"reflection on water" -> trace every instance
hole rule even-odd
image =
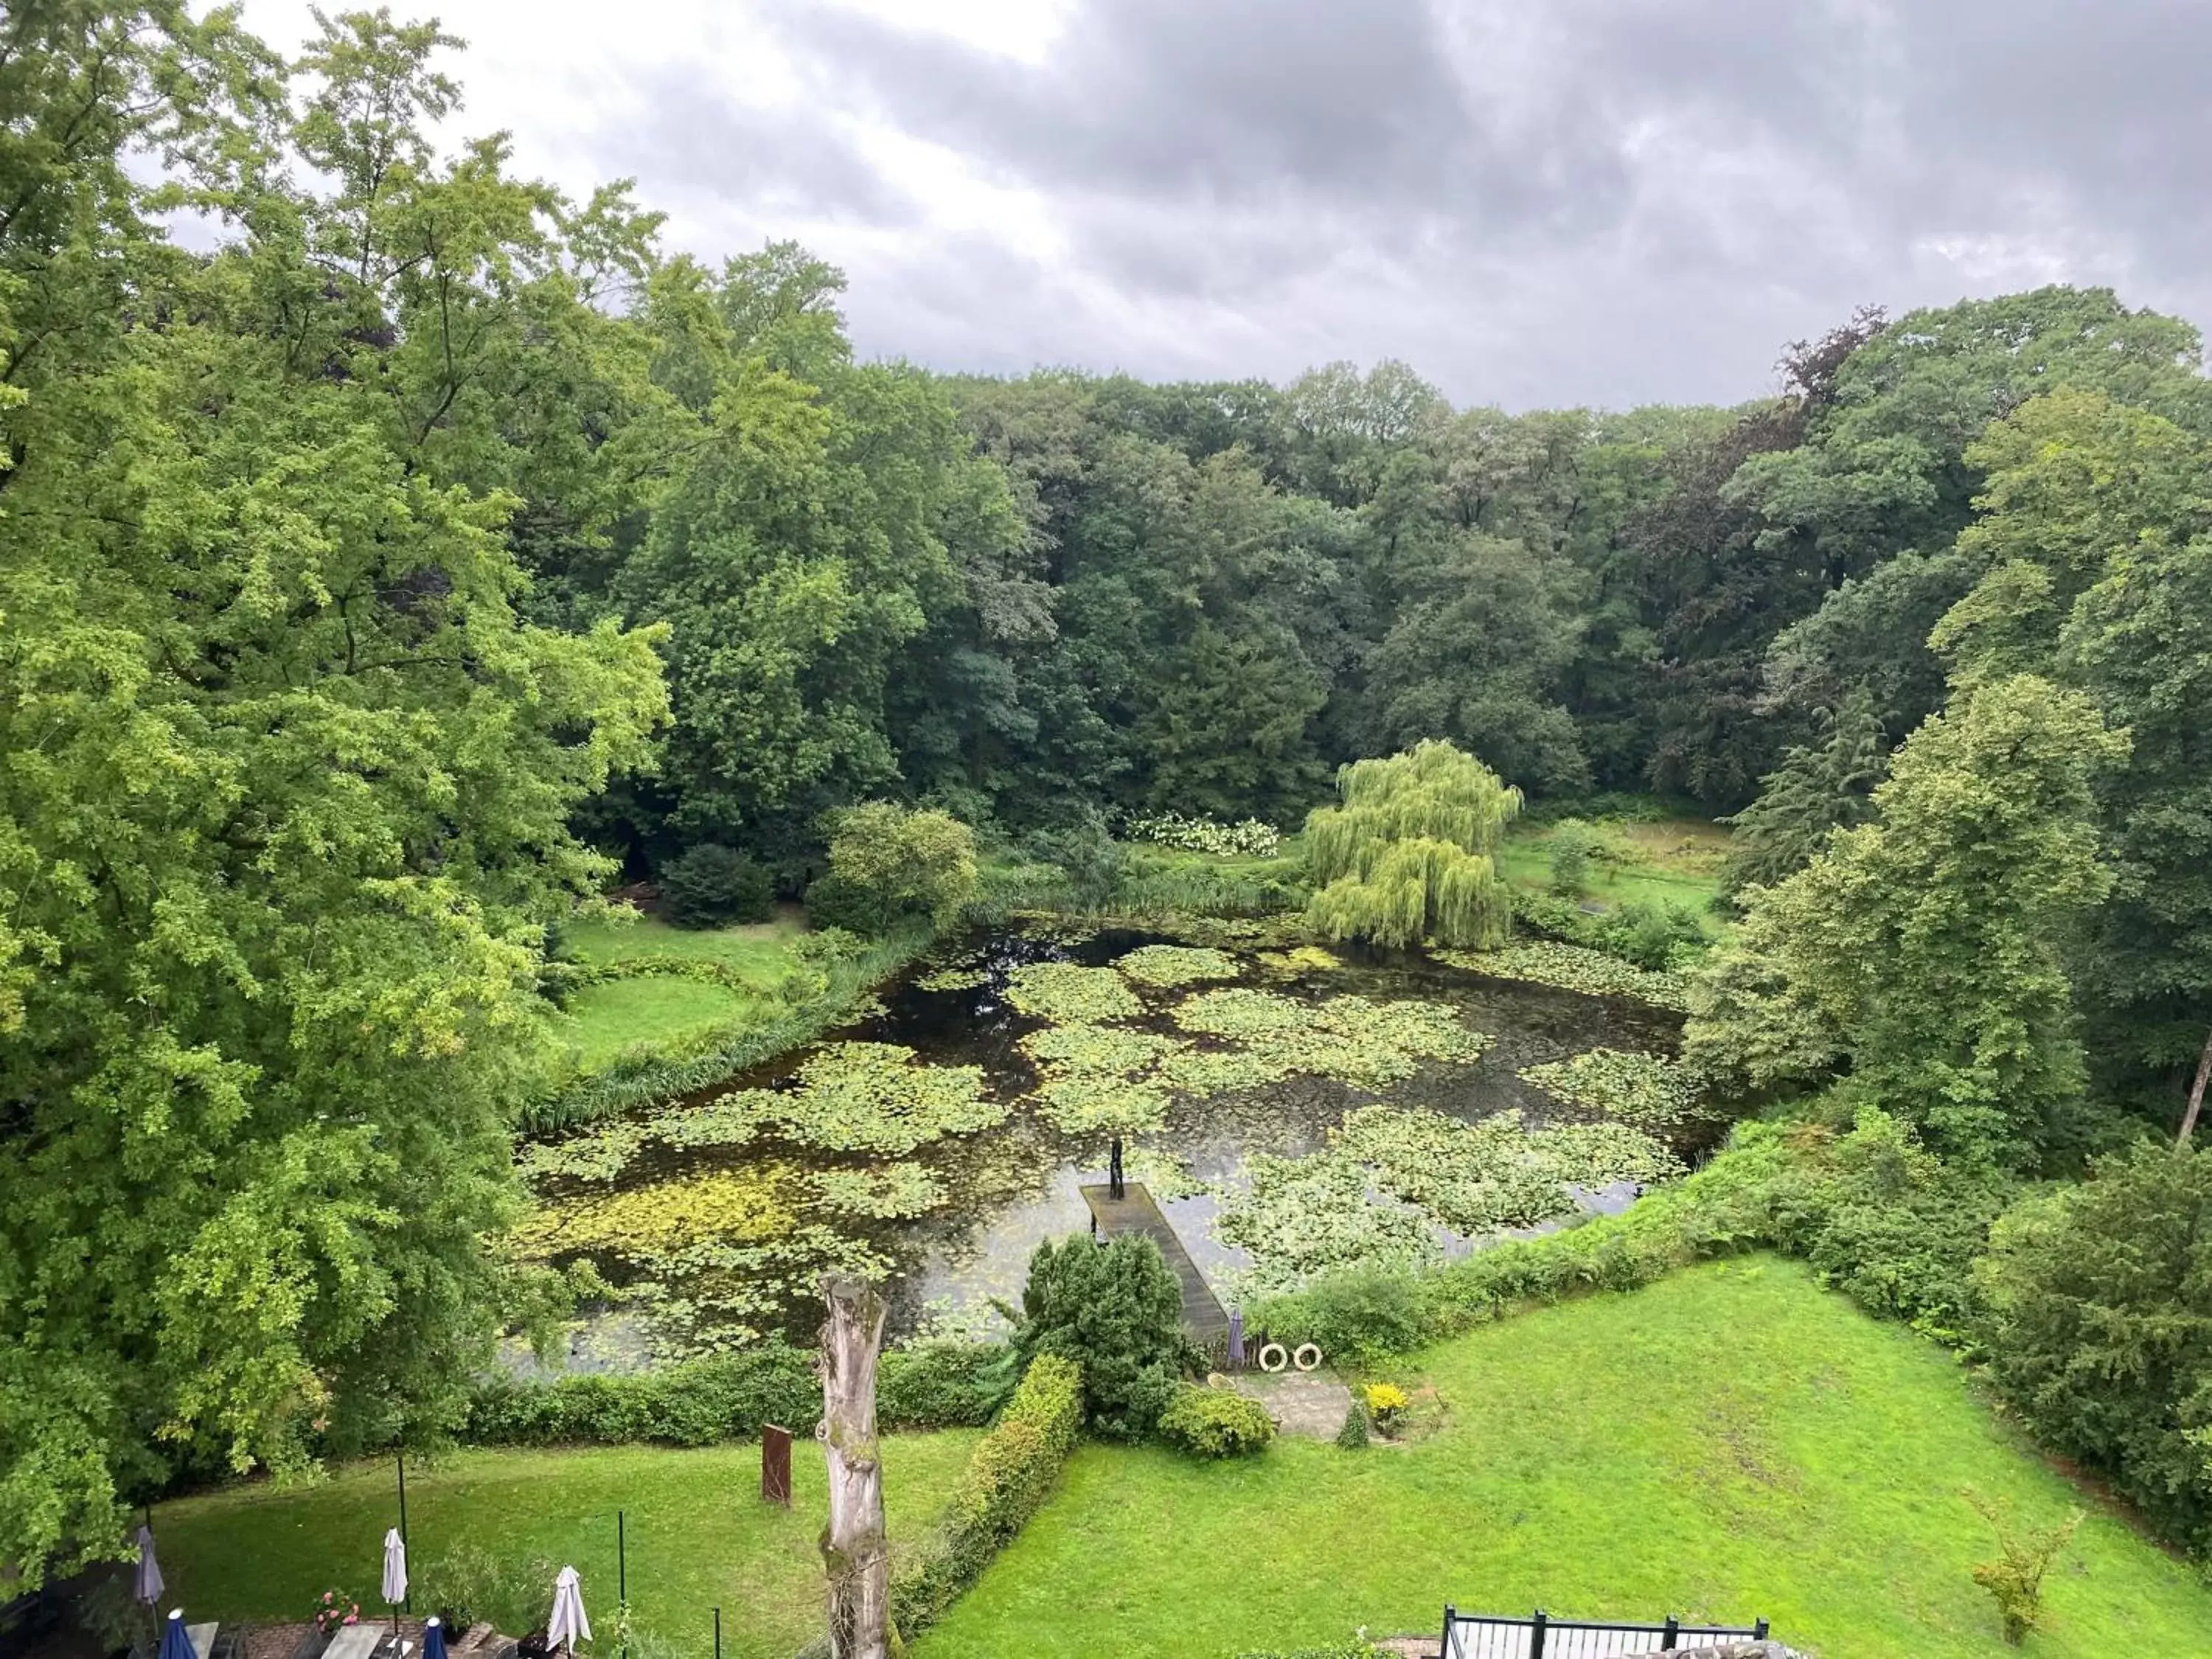
[[[1213,1237],[1218,1200],[1206,1187],[1237,1188],[1250,1154],[1298,1155],[1318,1150],[1347,1109],[1379,1100],[1422,1105],[1468,1121],[1519,1108],[1532,1125],[1581,1116],[1517,1077],[1520,1068],[1597,1047],[1672,1053],[1680,1018],[1639,1003],[1483,977],[1409,953],[1349,955],[1332,964],[1241,950],[1242,982],[1309,1000],[1352,994],[1378,1001],[1417,999],[1449,1006],[1465,1025],[1495,1039],[1474,1063],[1429,1065],[1411,1079],[1376,1091],[1308,1075],[1174,1106],[1158,1131],[1127,1137],[1129,1176],[1149,1185],[1193,1259],[1217,1288],[1245,1259]],[[1079,1185],[1105,1179],[1109,1134],[1065,1133],[1020,1104],[1000,1126],[924,1145],[909,1155],[944,1186],[947,1201],[918,1218],[841,1220],[841,1230],[887,1265],[895,1334],[936,1325],[972,1328],[992,1321],[991,1301],[1017,1302],[1030,1254],[1040,1240],[1088,1228]],[[981,1066],[994,1098],[1019,1103],[1036,1079],[1017,1040],[1045,1023],[1018,1012],[1005,998],[1006,975],[1022,963],[1060,960],[1100,967],[1168,935],[1124,929],[1076,933],[1015,929],[979,931],[884,988],[872,1012],[823,1038],[904,1044],[926,1062]],[[679,1176],[762,1170],[772,1161],[817,1169],[867,1163],[767,1138],[683,1151],[656,1143],[631,1160],[615,1190]],[[763,1282],[757,1325],[808,1340],[819,1316],[803,1261],[781,1282]],[[641,1357],[633,1317],[614,1311],[579,1339],[584,1364],[604,1364]],[[804,1048],[678,1104],[696,1107],[735,1089],[793,1086]],[[1175,1032],[1164,1011],[1187,992],[1150,993],[1141,1027]],[[600,1263],[611,1283],[635,1285],[639,1270],[618,1259]],[[1462,1254],[1470,1242],[1440,1234],[1447,1254]],[[716,1316],[693,1310],[695,1325]]]

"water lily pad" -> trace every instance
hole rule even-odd
[[[811,1199],[820,1208],[835,1212],[875,1218],[898,1218],[921,1215],[943,1205],[946,1196],[943,1185],[929,1170],[916,1163],[902,1161],[870,1168],[824,1170],[811,1172],[806,1179]]]
[[[1007,1000],[1023,1013],[1057,1021],[1093,1023],[1135,1018],[1143,1012],[1143,1006],[1115,970],[1065,963],[1052,962],[1024,964],[1009,974]]]
[[[1113,966],[1134,983],[1157,988],[1175,988],[1206,981],[1236,979],[1242,970],[1235,958],[1224,951],[1208,947],[1158,945],[1138,948],[1120,957]]]
[[[1482,952],[1442,951],[1434,953],[1438,960],[1484,975],[1548,985],[1589,994],[1626,996],[1680,1012],[1687,1008],[1685,976],[1673,972],[1648,970],[1602,952],[1547,940],[1517,940],[1497,950]]]
[[[1698,1114],[1699,1090],[1695,1079],[1680,1062],[1649,1054],[1597,1048],[1561,1060],[1523,1068],[1522,1075],[1561,1099],[1646,1130],[1662,1131],[1678,1127]]]

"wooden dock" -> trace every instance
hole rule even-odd
[[[1202,1341],[1227,1334],[1228,1317],[1147,1188],[1139,1182],[1126,1182],[1121,1200],[1112,1198],[1110,1187],[1105,1183],[1084,1185],[1079,1189],[1102,1237],[1109,1237],[1138,1232],[1152,1238],[1182,1285],[1182,1321]]]

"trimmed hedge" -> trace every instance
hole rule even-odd
[[[821,1393],[811,1351],[779,1343],[636,1374],[567,1374],[549,1379],[493,1378],[477,1386],[463,1437],[473,1443],[496,1446],[650,1443],[690,1447],[750,1437],[766,1422],[809,1434],[820,1417]],[[1000,1344],[934,1341],[887,1351],[878,1371],[878,1419],[887,1428],[926,1429],[982,1425],[1002,1395],[1008,1352]]]
[[[909,1638],[933,1623],[978,1578],[985,1567],[1040,1507],[1080,1436],[1084,1417],[1082,1372],[1078,1364],[1057,1355],[1042,1354],[1033,1361],[996,1425],[978,1446],[935,1529],[921,1547],[895,1566],[890,1594],[893,1619],[902,1637]]]

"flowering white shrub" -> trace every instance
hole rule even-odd
[[[1172,812],[1128,820],[1124,833],[1131,840],[1149,842],[1182,851],[1216,855],[1273,858],[1279,855],[1281,836],[1276,827],[1255,818],[1226,824],[1206,815],[1187,816]]]

